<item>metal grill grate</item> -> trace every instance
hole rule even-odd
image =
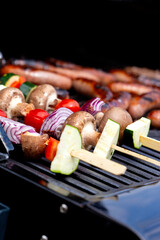
[[[134,157],[129,156],[115,151],[114,155],[112,159],[114,161],[123,164],[127,166],[127,170],[125,174],[120,176],[117,176],[92,166],[88,164],[81,161],[77,170],[73,174],[69,176],[65,176],[53,173],[50,170],[50,162],[44,158],[43,158],[36,162],[25,161],[20,158],[18,160],[10,159],[5,159],[1,162],[0,167],[12,172],[12,173],[24,178],[37,184],[44,187],[50,191],[54,191],[66,196],[79,198],[83,201],[97,201],[101,198],[114,195],[120,193],[118,192],[129,190],[129,189],[148,184],[160,180],[160,167],[154,165]],[[128,149],[135,151],[138,153],[148,156],[160,161],[160,153],[150,149],[143,147],[139,150],[132,149],[132,148],[125,145],[122,146]]]

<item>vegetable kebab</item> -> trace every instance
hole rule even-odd
[[[131,115],[126,110],[125,116],[122,109],[117,107],[112,107],[108,110],[106,111],[107,107],[105,103],[98,98],[94,98],[92,99],[91,99],[87,102],[81,107],[81,110],[86,111],[93,115],[95,117],[96,121],[96,125],[98,129],[99,132],[102,132],[104,124],[103,126],[102,122],[106,123],[104,122],[109,118],[117,122],[120,122],[121,126],[119,140],[120,144],[123,140],[123,134],[127,124],[129,125],[126,130],[125,133],[126,137],[125,138],[126,140],[128,135],[129,139],[131,136],[136,135],[139,131],[139,138],[137,142],[138,144],[135,143],[135,136],[132,141],[132,145],[136,148],[138,148],[142,145],[160,152],[160,141],[147,137],[147,136],[149,132],[151,122],[149,117],[145,118],[144,117],[140,118],[141,121],[137,120],[133,124],[131,120]],[[149,129],[145,132],[144,132],[140,135],[141,132],[143,128]],[[148,126],[141,126],[145,124]]]
[[[45,144],[48,139],[48,135],[46,134],[41,135],[37,133],[33,127],[28,126],[24,124],[4,117],[0,117],[0,122],[5,130],[10,141],[16,144],[22,144],[22,149],[26,157],[39,158],[45,150]],[[72,173],[78,167],[79,159],[77,159],[75,151],[71,154],[75,157],[70,157],[67,151],[74,150],[81,150],[81,136],[77,128],[67,125],[66,126],[62,134],[60,143],[58,144],[57,153],[55,159],[59,155],[62,148],[62,154],[59,156],[63,157],[64,165],[62,163],[62,169],[60,172],[67,175]],[[80,158],[80,159],[93,165],[117,175],[124,174],[126,167],[120,164],[110,161],[106,161],[106,159],[98,156],[88,151],[84,150],[84,154]],[[55,165],[56,163],[58,161],[55,161]]]
[[[106,112],[106,114],[102,119],[100,124],[99,129],[101,129],[101,132],[97,132],[95,129],[95,122],[94,117],[90,114],[86,112],[77,112],[72,114],[66,119],[65,124],[69,124],[74,126],[78,128],[81,133],[82,137],[82,143],[84,148],[89,149],[93,146],[95,146],[94,150],[93,152],[103,157],[106,157],[107,159],[111,159],[115,150],[122,152],[122,153],[130,155],[136,157],[145,161],[151,162],[153,163],[153,159],[149,158],[145,156],[126,149],[121,147],[117,146],[118,140],[122,140],[122,134],[127,127],[132,121],[132,120],[128,112],[125,110],[115,107],[114,109],[112,108]],[[148,132],[149,130],[150,124],[149,126],[150,121],[149,119],[145,119],[146,123],[144,123],[143,117],[140,121],[145,124],[146,131]],[[115,110],[120,113],[121,118],[117,118],[115,115],[112,115],[113,111],[115,111]],[[154,161],[154,165],[155,164],[160,166],[160,162],[156,161]],[[117,122],[115,120],[116,118]]]

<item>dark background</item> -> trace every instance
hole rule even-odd
[[[2,19],[4,24],[1,25],[0,49],[2,51],[5,58],[14,57],[24,57],[41,59],[49,57],[54,57],[74,62],[80,64],[90,66],[101,67],[105,69],[112,67],[122,67],[125,65],[134,65],[155,68],[159,68],[160,44],[159,28],[160,12],[158,4],[153,1],[124,1],[120,1],[108,1],[104,4],[96,3],[81,3],[76,2],[70,5],[61,3],[57,6],[54,2],[49,4],[44,3],[35,7],[26,4],[21,10],[13,11],[9,13]]]

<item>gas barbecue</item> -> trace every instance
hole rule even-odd
[[[120,176],[116,176],[80,161],[78,169],[71,176],[60,176],[49,171],[50,162],[44,158],[38,160],[40,161],[33,162],[24,160],[19,149],[16,150],[18,151],[9,157],[5,154],[1,155],[0,164],[0,172],[1,188],[1,201],[6,203],[10,208],[10,215],[7,227],[7,236],[19,239],[40,239],[41,235],[46,235],[50,240],[55,236],[75,238],[74,231],[78,232],[79,237],[83,237],[87,233],[91,236],[104,236],[104,234],[114,239],[118,236],[124,239],[157,239],[160,233],[159,216],[159,199],[160,201],[159,192],[160,167],[144,162],[140,159],[128,157],[116,151],[112,160],[123,164],[127,166],[127,170],[125,174]],[[141,149],[136,151],[160,161],[160,153],[143,147]],[[154,137],[157,132],[151,131],[150,135]],[[130,148],[124,145],[125,148]]]

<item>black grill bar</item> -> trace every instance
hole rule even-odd
[[[69,176],[65,176],[51,172],[50,169],[50,161],[44,158],[42,158],[37,161],[33,162],[24,160],[23,158],[14,160],[15,159],[5,159],[0,163],[0,167],[30,181],[39,185],[39,186],[43,185],[43,187],[53,192],[57,192],[63,195],[69,196],[73,196],[77,198],[83,199],[83,201],[95,201],[101,198],[113,195],[118,192],[155,182],[160,181],[160,167],[131,156],[115,151],[112,160],[127,166],[127,170],[125,174],[120,176],[117,176],[103,170],[90,165],[84,162],[80,161],[80,163],[77,170]],[[123,147],[136,152],[157,160],[160,161],[160,153],[156,151],[143,147],[139,149],[134,149],[128,146],[123,145]]]

